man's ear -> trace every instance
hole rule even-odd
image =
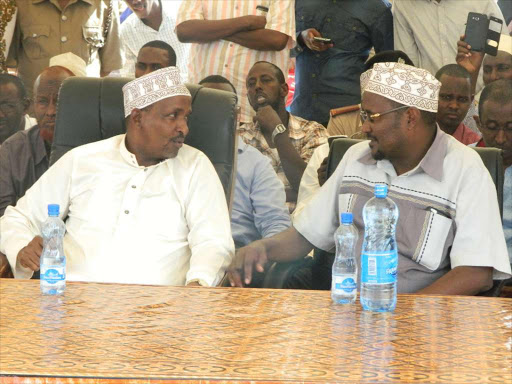
[[[408,130],[412,130],[418,124],[421,119],[421,111],[416,108],[411,107],[407,109],[405,113],[407,121],[407,128]]]
[[[136,108],[133,108],[129,116],[132,121],[135,125],[140,126],[142,117],[142,111]]]
[[[289,88],[287,83],[285,81],[285,83],[281,85],[281,96],[283,97],[287,97],[289,92]]]

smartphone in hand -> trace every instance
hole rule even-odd
[[[330,38],[318,37],[313,37],[313,40],[319,42],[323,44],[334,44],[332,40]]]

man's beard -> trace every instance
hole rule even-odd
[[[385,159],[385,155],[382,152],[378,151],[374,154],[372,154],[373,159],[377,161],[380,161]]]

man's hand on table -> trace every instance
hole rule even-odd
[[[228,276],[231,286],[244,287],[242,286],[250,284],[254,267],[259,272],[264,272],[265,265],[268,261],[268,259],[265,245],[262,241],[256,241],[238,250],[232,263],[228,269]]]
[[[33,271],[38,271],[40,268],[40,257],[42,253],[43,247],[43,240],[41,236],[36,236],[28,245],[21,249],[17,256],[17,263],[22,267],[27,268]]]
[[[201,284],[197,281],[193,281],[189,283],[185,286],[188,286],[201,287]]]

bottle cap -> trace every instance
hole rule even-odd
[[[385,184],[376,184],[374,194],[375,192],[375,197],[380,198],[386,198],[388,193],[388,186]]]
[[[59,216],[60,211],[60,207],[59,204],[49,204],[48,207],[48,215],[51,216]]]
[[[344,224],[352,224],[353,222],[353,214],[351,213],[342,213],[341,216],[341,223]]]

